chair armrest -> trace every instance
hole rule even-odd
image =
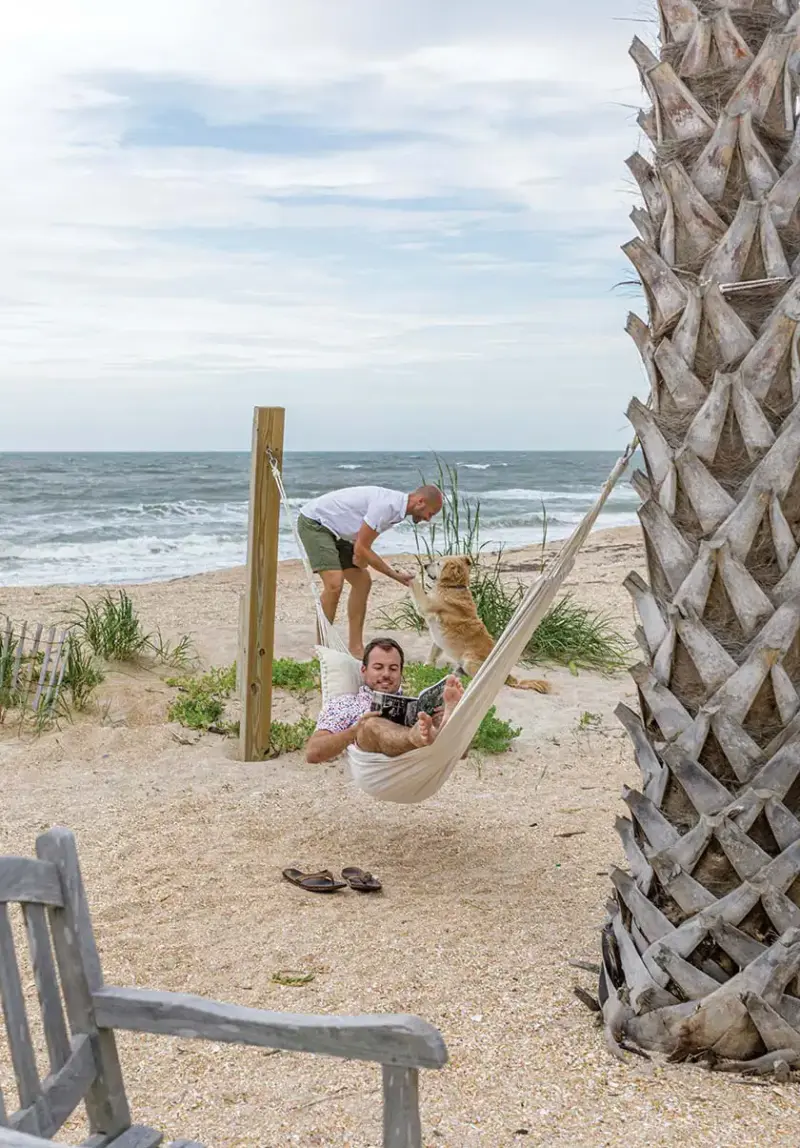
[[[48,1139],[43,1139],[37,1136],[27,1134],[5,1127],[0,1127],[0,1148],[69,1148],[69,1146],[58,1143]]]
[[[408,1015],[322,1016],[272,1012],[211,1001],[198,996],[168,992],[106,987],[91,994],[98,1027],[235,1043],[340,1057],[408,1068],[439,1068],[447,1062],[447,1046],[438,1030],[423,1020]]]

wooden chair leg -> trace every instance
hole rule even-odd
[[[418,1070],[383,1065],[383,1148],[422,1148],[418,1087]]]

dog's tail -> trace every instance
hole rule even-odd
[[[506,680],[506,684],[512,688],[533,691],[542,694],[546,694],[552,691],[551,683],[546,680],[536,679],[518,679],[510,675]]]

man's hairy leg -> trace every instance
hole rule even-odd
[[[436,735],[431,718],[423,713],[414,727],[409,728],[379,717],[362,719],[357,738],[357,745],[366,752],[380,753],[390,757],[397,757],[409,751],[432,743]]]
[[[432,744],[441,730],[447,723],[464,692],[463,687],[455,676],[450,676],[445,684],[443,713],[437,723],[427,713],[421,713],[415,725],[409,728],[376,716],[365,715],[360,721],[356,740],[356,744],[366,752],[381,753],[393,758],[411,750]]]
[[[372,584],[371,576],[368,571],[357,567],[344,571],[344,578],[350,583],[350,590],[348,602],[349,642],[349,650],[354,657],[362,658],[364,650],[363,632],[368,600]]]
[[[320,597],[323,611],[328,621],[333,625],[344,582],[344,576],[342,570],[326,570],[319,573],[323,585],[323,589]]]

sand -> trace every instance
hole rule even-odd
[[[255,765],[236,762],[234,743],[209,733],[186,745],[164,715],[173,692],[163,681],[166,672],[138,669],[109,675],[93,713],[33,740],[0,731],[3,794],[0,852],[31,853],[36,833],[58,822],[75,830],[107,982],[192,992],[258,1008],[329,1013],[414,1012],[442,1029],[451,1058],[443,1072],[422,1074],[424,1145],[700,1146],[747,1148],[800,1139],[797,1092],[789,1085],[750,1086],[696,1067],[615,1062],[591,1016],[572,994],[573,983],[594,990],[592,975],[569,968],[568,958],[597,959],[611,864],[623,862],[613,820],[622,810],[620,786],[637,780],[629,745],[612,712],[622,698],[635,704],[631,679],[546,669],[554,690],[548,698],[503,689],[497,707],[524,727],[512,751],[501,757],[466,760],[435,799],[411,808],[377,803],[351,788],[342,763],[308,767],[298,754]],[[122,1034],[118,1040],[135,1120],[214,1146],[347,1145],[358,1148],[380,1145],[380,1070],[374,1066],[198,1042]],[[146,621],[171,637],[190,632],[204,661],[223,665],[235,657],[241,569],[129,588]],[[637,529],[594,534],[567,585],[583,601],[608,611],[629,636],[635,621],[621,579],[644,562]],[[290,863],[308,869],[356,864],[374,871],[385,882],[382,896],[313,897],[281,881],[280,870]],[[299,563],[284,563],[280,571],[277,653],[308,657],[314,626]],[[98,588],[49,587],[0,590],[0,612],[42,621],[59,618],[78,592],[96,594]],[[315,974],[301,987],[280,986],[271,978],[285,968]],[[371,612],[401,593],[395,585],[378,579]],[[525,551],[507,557],[523,578],[533,569],[538,553]],[[277,698],[276,714],[294,716],[303,708],[296,698]],[[409,653],[423,654],[425,641],[402,637]]]

